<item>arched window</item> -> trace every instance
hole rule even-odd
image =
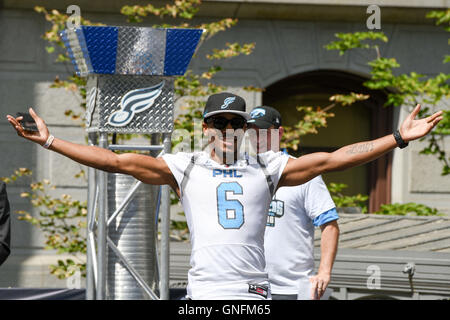
[[[325,107],[331,104],[329,97],[338,93],[343,94],[351,92],[369,94],[370,99],[356,103],[350,106],[339,106],[332,108],[335,118],[328,118],[328,127],[319,129],[319,133],[305,136],[301,139],[300,149],[297,155],[320,151],[331,152],[344,145],[377,138],[392,133],[392,107],[383,107],[386,97],[384,93],[370,90],[362,84],[366,79],[360,76],[341,71],[327,70],[320,70],[300,74],[286,78],[271,85],[263,92],[263,104],[277,108],[282,115],[284,124],[290,125],[300,120],[300,114],[296,111],[295,107],[300,105]],[[381,204],[390,203],[391,197],[391,153],[377,160],[366,165],[339,172],[328,173],[323,175],[325,182],[335,182],[348,184],[349,188],[345,190],[345,194],[352,195],[359,193],[370,195],[369,206],[369,213],[378,210]]]

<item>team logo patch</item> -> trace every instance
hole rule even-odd
[[[271,227],[275,227],[275,219],[277,218],[281,218],[284,214],[284,202],[280,200],[272,200],[270,206],[267,219],[267,223],[266,226]]]
[[[257,108],[253,110],[252,110],[250,114],[250,116],[252,119],[256,119],[264,116],[266,112],[266,110],[261,108]]]
[[[251,293],[253,293],[265,297],[263,298],[267,298],[268,294],[268,286],[255,284],[250,284],[249,282],[249,288],[248,292]]]
[[[146,110],[151,107],[162,92],[162,88],[164,87],[165,81],[164,81],[156,85],[151,87],[138,89],[130,91],[123,96],[121,100],[120,105],[121,109],[111,114],[108,119],[108,124],[115,127],[121,127],[125,126],[131,122],[136,113],[140,113]]]
[[[221,107],[221,109],[226,109],[229,105],[235,101],[236,97],[229,97],[225,99]]]

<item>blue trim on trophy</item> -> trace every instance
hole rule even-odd
[[[81,52],[83,57],[84,63],[87,67],[87,73],[92,73],[93,69],[90,58],[89,53],[87,48],[86,39],[85,40],[83,29],[79,28],[78,27],[75,31],[75,32],[77,36],[80,47]],[[85,77],[86,74],[81,75]]]
[[[167,29],[166,38],[166,46],[164,70],[164,75],[172,76],[177,75],[181,75],[185,73],[187,68],[199,42],[203,30],[193,29]]]
[[[87,50],[91,61],[92,68],[91,72],[99,74],[114,74],[115,72],[116,57],[117,53],[118,31],[118,27],[102,27],[82,26],[84,36]]]
[[[61,38],[63,41],[67,50],[67,52],[71,61],[74,66],[76,74],[79,75],[80,75],[80,70],[79,70],[77,62],[71,47],[70,44],[67,34],[67,30],[63,30],[60,34]]]
[[[61,35],[73,64],[78,75],[83,76],[90,74],[124,74],[177,76],[185,73],[190,61],[198,46],[203,30],[199,29],[159,29],[128,27],[98,26],[82,26],[74,30],[63,30]],[[128,36],[133,40],[137,47],[135,51],[128,45]],[[133,31],[137,35],[134,39]]]

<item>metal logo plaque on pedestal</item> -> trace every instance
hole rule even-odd
[[[167,133],[173,131],[173,103],[174,81],[172,77],[151,76],[98,75],[94,77],[90,76],[87,85],[87,109],[86,119],[92,119],[86,124],[88,132],[127,133]],[[141,112],[134,112],[132,103],[135,102],[135,105],[141,103],[140,108],[144,108],[148,106],[141,104],[146,102],[146,95],[141,95],[142,97],[133,101],[127,105],[123,105],[122,99],[126,94],[139,89],[144,90],[158,85],[162,84],[161,92],[154,101],[148,101],[152,103],[148,108]],[[131,120],[124,126],[117,124],[111,124],[108,120],[113,113],[125,109],[125,112],[133,113]]]

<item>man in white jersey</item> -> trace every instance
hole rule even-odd
[[[264,244],[266,261],[266,268],[268,272],[273,300],[295,300],[305,298],[317,299],[321,298],[330,280],[332,268],[336,254],[339,234],[339,228],[337,223],[338,215],[333,201],[323,180],[320,175],[305,183],[297,186],[279,188],[273,198],[269,210]],[[265,144],[270,151],[278,148],[283,132],[281,114],[274,108],[267,106],[261,106],[253,109],[250,113],[251,119],[247,122],[250,128],[267,130],[267,134],[259,137],[258,145]],[[314,226],[321,228],[321,259],[317,275],[314,275]],[[272,146],[272,132],[276,133],[277,145]],[[308,283],[312,283],[312,290],[308,290]]]
[[[43,120],[30,108],[29,112],[35,121],[39,131],[25,131],[20,122],[24,118],[7,115],[8,120],[18,135],[80,163],[97,169],[131,175],[145,183],[157,185],[169,184],[181,199],[190,229],[193,248],[189,276],[188,294],[191,299],[270,299],[263,247],[266,218],[272,196],[278,187],[299,185],[310,180],[323,172],[340,170],[362,164],[375,159],[399,146],[405,146],[407,142],[425,136],[442,118],[442,111],[424,119],[414,120],[420,109],[418,105],[394,134],[370,141],[344,147],[332,153],[316,153],[293,159],[280,152],[269,151],[254,158],[238,154],[234,138],[224,138],[219,133],[226,131],[245,131],[248,115],[245,111],[245,102],[241,97],[228,93],[220,93],[209,97],[205,107],[203,132],[214,144],[214,148],[208,148],[206,152],[182,153],[155,158],[147,155],[128,153],[117,154],[104,148],[75,144],[52,136]]]
[[[288,158],[272,152],[259,155],[255,158],[236,152],[240,143],[235,143],[233,134],[230,139],[223,139],[225,143],[214,144],[215,152],[223,157],[215,160],[210,156],[211,150],[201,152],[169,154],[163,156],[179,187],[181,200],[185,213],[189,229],[192,248],[188,278],[187,296],[193,299],[265,299],[270,298],[269,284],[267,274],[264,269],[265,263],[263,247],[265,223],[263,212],[268,208],[273,191],[277,184]],[[233,130],[243,129],[249,116],[245,111],[245,103],[242,98],[227,93],[210,96],[207,102],[204,114],[205,124],[218,130],[225,130],[229,124]],[[230,154],[231,161],[227,163],[226,156]],[[229,107],[223,108],[224,103],[230,103]]]

